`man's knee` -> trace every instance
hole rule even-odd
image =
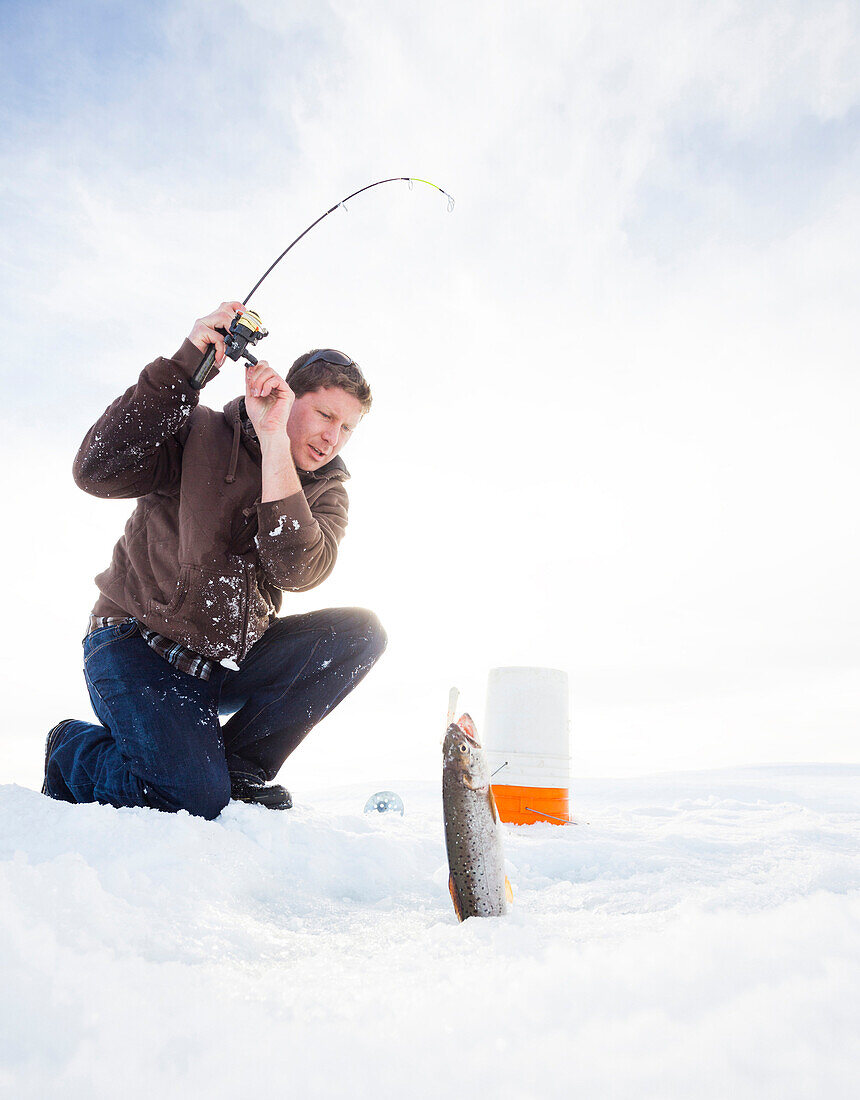
[[[216,818],[230,801],[230,784],[229,775],[226,766],[222,769],[202,770],[192,776],[186,777],[182,783],[177,785],[170,791],[169,798],[175,810],[186,810],[189,814],[209,820]]]
[[[378,617],[374,612],[360,608],[352,609],[354,616],[354,634],[357,643],[362,652],[364,659],[374,662],[382,655],[387,645],[387,634]]]

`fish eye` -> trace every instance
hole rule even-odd
[[[464,753],[468,751],[468,747],[466,743],[461,743],[460,748],[461,753]]]

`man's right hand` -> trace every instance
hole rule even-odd
[[[243,303],[236,301],[223,302],[219,308],[211,314],[196,321],[190,333],[188,338],[201,352],[205,352],[210,345],[215,345],[216,351],[216,365],[220,367],[225,357],[225,347],[223,334],[218,329],[228,330],[237,312],[245,311],[245,307]]]

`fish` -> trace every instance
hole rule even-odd
[[[501,825],[491,786],[487,761],[472,719],[464,713],[458,721],[449,723],[443,743],[443,815],[449,871],[449,890],[457,917],[461,922],[472,916],[488,917],[505,915],[513,898],[510,884],[506,876]]]

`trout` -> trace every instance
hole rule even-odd
[[[458,919],[462,921],[471,916],[499,916],[507,913],[513,895],[506,875],[500,822],[489,780],[489,769],[472,720],[467,713],[456,722],[450,722],[443,744],[443,811],[449,870],[449,889]]]

